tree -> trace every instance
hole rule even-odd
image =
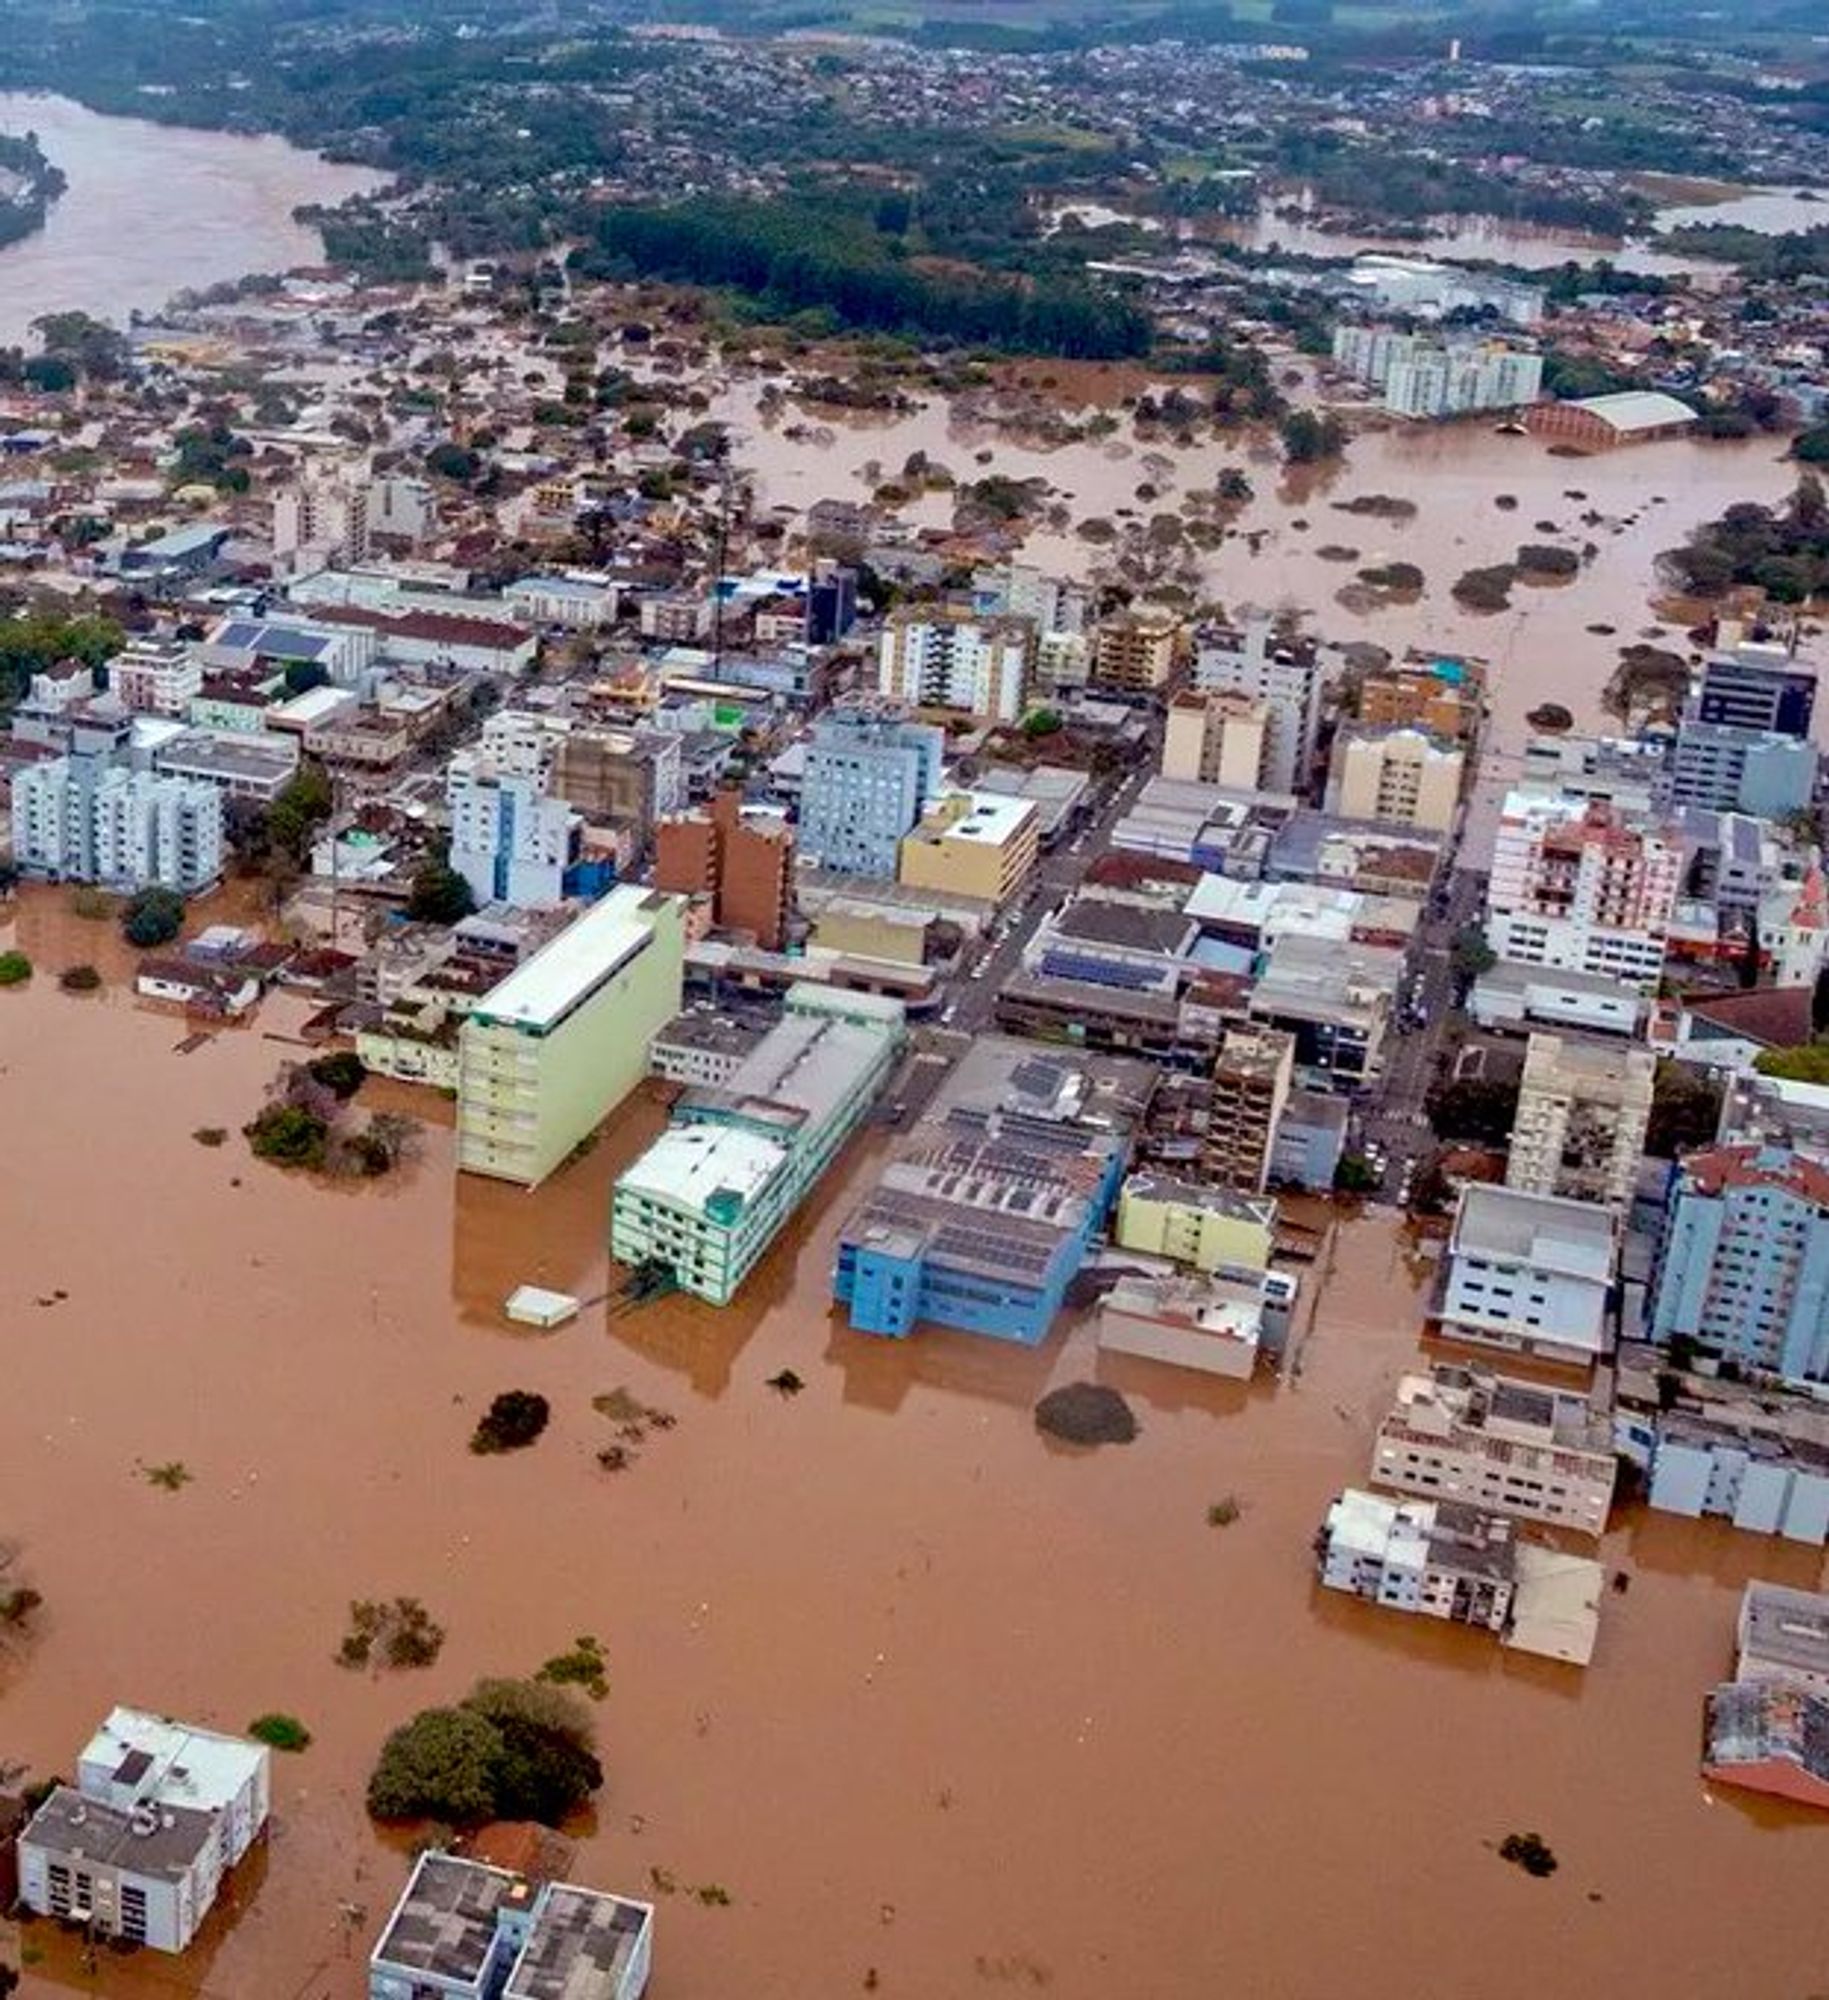
[[[1829,1030],[1829,963],[1818,972],[1813,990],[1811,1020],[1813,1037],[1820,1038]]]
[[[298,660],[287,664],[284,675],[285,688],[289,696],[295,697],[327,684],[330,678],[328,670],[316,661]]]
[[[320,1168],[325,1160],[329,1136],[328,1120],[308,1108],[288,1102],[277,1102],[267,1105],[243,1130],[256,1156],[286,1167]]]
[[[347,1101],[359,1091],[367,1075],[366,1068],[359,1055],[351,1051],[336,1051],[310,1060],[305,1066],[312,1079],[330,1091],[340,1101]]]
[[[1479,1078],[1464,1078],[1439,1085],[1429,1092],[1424,1105],[1431,1126],[1437,1137],[1496,1145],[1506,1142],[1515,1122],[1520,1092],[1518,1082]]]
[[[479,454],[447,440],[432,448],[425,458],[426,470],[434,476],[464,485],[474,484],[483,468]]]
[[[1790,1049],[1769,1049],[1762,1051],[1755,1060],[1755,1068],[1760,1074],[1777,1078],[1816,1084],[1829,1084],[1829,1044],[1821,1041]]]
[[[408,915],[416,921],[445,925],[455,924],[474,912],[476,904],[474,895],[466,879],[442,859],[434,858],[423,864],[414,876],[408,906]]]
[[[1451,966],[1456,976],[1464,980],[1471,980],[1482,976],[1497,963],[1496,955],[1488,943],[1483,930],[1477,923],[1470,923],[1457,930],[1451,942],[1450,954]]]
[[[497,1775],[504,1748],[500,1732],[485,1718],[461,1707],[426,1709],[388,1736],[367,1788],[367,1811],[377,1819],[394,1820],[429,1817],[460,1827],[482,1824],[496,1816]]]
[[[1295,410],[1283,418],[1280,433],[1286,456],[1290,463],[1315,463],[1339,456],[1345,448],[1349,433],[1339,418],[1331,414],[1321,415],[1309,410]]]
[[[25,954],[15,950],[0,953],[0,988],[24,984],[30,980],[33,970],[31,960]]]
[[[1654,1078],[1653,1099],[1645,1142],[1646,1152],[1653,1157],[1674,1158],[1682,1151],[1710,1143],[1716,1137],[1721,1107],[1721,1091],[1705,1074],[1668,1058],[1660,1061]]]
[[[586,1802],[603,1781],[603,1770],[593,1751],[591,1720],[585,1704],[564,1689],[534,1682],[485,1679],[456,1707],[425,1710],[388,1737],[368,1786],[368,1810],[377,1819],[435,1818],[463,1828],[497,1818],[531,1819],[554,1825]]]
[[[1062,728],[1062,719],[1058,711],[1044,707],[1032,711],[1023,720],[1021,727],[1024,736],[1032,740],[1056,733]]]
[[[1335,1192],[1349,1194],[1374,1192],[1380,1184],[1380,1177],[1365,1157],[1357,1153],[1343,1153],[1337,1165],[1334,1177]]]
[[[179,935],[183,925],[185,902],[181,895],[166,887],[154,885],[137,892],[123,908],[122,927],[128,942],[141,949],[149,949],[168,943]]]
[[[546,1428],[550,1412],[547,1398],[533,1392],[510,1390],[494,1396],[488,1411],[476,1422],[469,1449],[478,1454],[495,1454],[524,1448],[532,1444]]]
[[[1821,424],[1803,432],[1794,440],[1791,455],[1801,462],[1812,465],[1829,464],[1829,424]]]

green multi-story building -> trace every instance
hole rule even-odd
[[[728,1302],[855,1129],[862,1123],[897,1060],[905,1029],[899,1001],[805,984],[789,989],[784,1017],[743,1060],[726,1086],[691,1089],[678,1101],[670,1128],[617,1180],[610,1225],[612,1255],[628,1265],[666,1266],[682,1289],[720,1305]]]
[[[458,1168],[536,1187],[647,1075],[649,1041],[681,1008],[685,901],[635,885],[617,887],[472,1006],[458,1039]]]

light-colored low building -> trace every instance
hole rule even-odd
[[[900,1055],[904,1011],[897,1001],[804,984],[790,990],[783,1020],[759,1041],[722,1086],[691,1089],[675,1107],[671,1126],[617,1180],[612,1202],[611,1253],[627,1266],[668,1269],[679,1288],[719,1305],[728,1303],[871,1108]]]
[[[726,1088],[767,1033],[767,1028],[748,1019],[728,1015],[709,1005],[688,1008],[656,1033],[650,1045],[650,1063],[653,1074],[665,1080],[690,1086]]]
[[[216,1898],[224,1878],[264,1830],[269,1814],[271,1752],[263,1745],[126,1708],[115,1708],[80,1756],[75,1787],[56,1785],[19,1838],[20,1899],[30,1911],[87,1929],[93,1935],[176,1954],[188,1948]]]
[[[1610,1424],[1582,1395],[1474,1367],[1444,1365],[1400,1378],[1393,1405],[1378,1425],[1371,1475],[1380,1487],[1455,1501],[1596,1536],[1606,1527],[1617,1471]]]
[[[1231,1379],[1247,1379],[1252,1374],[1263,1337],[1262,1286],[1232,1279],[1149,1278],[1140,1276],[1121,1279],[1100,1301],[1096,1337],[1100,1350],[1151,1359]]]
[[[900,844],[898,878],[905,887],[962,893],[1003,905],[1022,889],[1035,865],[1039,850],[1037,807],[1027,800],[976,792],[948,794],[934,803]]]
[[[1757,1580],[1746,1584],[1738,1614],[1736,1679],[1741,1683],[1778,1682],[1801,1688],[1829,1700],[1829,1593],[1811,1592]]]
[[[376,1019],[356,1032],[356,1052],[369,1072],[399,1081],[426,1085],[440,1090],[457,1091],[460,1075],[460,1019],[448,1004],[435,999],[402,1000],[387,1006]]]
[[[1273,1248],[1277,1208],[1274,1199],[1149,1173],[1131,1175],[1122,1186],[1113,1228],[1113,1241],[1123,1248],[1159,1256],[1208,1274],[1222,1268],[1260,1271],[1267,1268]]]
[[[1440,1313],[1445,1337],[1529,1353],[1544,1359],[1588,1365],[1605,1353],[1609,1341],[1611,1294],[1617,1258],[1618,1221],[1610,1210],[1586,1203],[1477,1184],[1463,1190],[1450,1239]]]
[[[532,1187],[544,1180],[644,1078],[652,1036],[681,1010],[685,901],[632,884],[616,887],[473,1006],[460,1034],[457,1158],[458,1168]]]

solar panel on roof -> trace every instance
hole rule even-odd
[[[1047,976],[1077,980],[1083,983],[1135,992],[1151,990],[1161,984],[1161,974],[1154,969],[1051,950],[1044,955],[1040,969]]]

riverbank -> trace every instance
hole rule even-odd
[[[68,181],[60,168],[44,154],[34,131],[16,135],[0,130],[0,249],[19,241],[43,227],[52,204],[63,195]]]

